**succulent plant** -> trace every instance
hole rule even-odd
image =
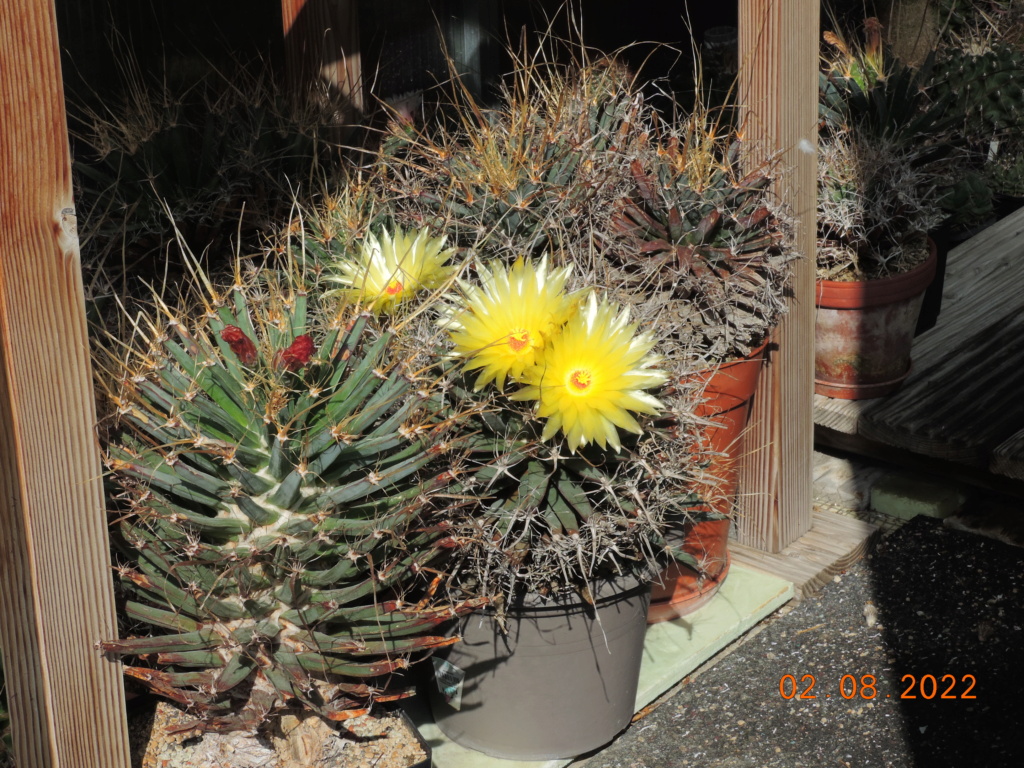
[[[475,277],[461,280],[442,314],[451,356],[445,364],[446,392],[456,411],[467,414],[472,426],[459,479],[460,493],[475,500],[448,516],[457,546],[453,582],[470,594],[514,600],[529,592],[553,597],[574,591],[588,601],[594,580],[624,571],[650,581],[669,555],[663,539],[666,515],[687,505],[687,492],[681,489],[697,460],[688,452],[665,493],[651,493],[655,485],[669,476],[655,473],[653,453],[668,453],[673,440],[654,425],[665,406],[650,390],[660,390],[667,379],[660,356],[652,353],[654,334],[640,331],[627,310],[589,291],[571,292],[564,288],[572,270],[567,266],[549,273],[545,262],[518,261],[508,270],[496,259],[476,266]]]
[[[819,142],[817,211],[818,235],[817,259],[820,277],[835,280],[845,275],[861,280],[904,272],[927,257],[926,234],[940,225],[947,217],[940,204],[942,190],[947,182],[947,166],[932,161],[930,148],[845,133],[833,133]]]
[[[853,132],[860,136],[897,144],[908,145],[932,141],[937,156],[947,148],[936,140],[953,127],[956,119],[950,110],[951,95],[928,91],[925,86],[932,67],[930,59],[920,68],[911,67],[889,53],[882,44],[882,27],[876,18],[865,21],[866,38],[863,45],[854,44],[831,32],[824,33],[823,67],[819,75],[819,113],[822,132]]]
[[[166,77],[158,83],[139,72],[138,64],[130,60],[124,62],[123,99],[104,102],[102,106],[80,105],[70,110],[74,139],[74,169],[80,234],[85,265],[115,273],[108,276],[115,282],[120,269],[171,265],[171,270],[185,272],[176,246],[178,238],[193,252],[229,252],[227,241],[240,239],[254,250],[261,245],[259,234],[267,234],[288,212],[294,188],[315,184],[327,144],[321,138],[327,114],[311,105],[308,110],[286,105],[268,73],[237,66],[232,79],[213,71],[177,83]]]
[[[964,174],[953,184],[949,186],[939,199],[938,203],[948,215],[947,223],[957,230],[962,231],[970,230],[980,226],[993,217],[994,213],[993,191],[988,180],[980,172],[972,171]]]
[[[427,224],[450,233],[456,245],[505,251],[509,263],[520,255],[535,256],[590,243],[592,217],[599,211],[607,191],[620,178],[605,165],[618,157],[606,151],[632,134],[628,129],[644,108],[626,68],[610,60],[567,69],[525,57],[519,59],[510,84],[501,92],[498,107],[484,110],[462,91],[447,105],[457,114],[457,121],[428,128],[411,138],[402,126],[386,145],[385,162],[390,171],[388,182],[400,223],[417,227]]]
[[[110,394],[126,433],[108,444],[105,462],[119,491],[117,524],[123,544],[120,578],[127,596],[125,612],[143,636],[102,642],[102,649],[141,660],[125,672],[195,713],[209,729],[251,728],[276,711],[297,702],[334,721],[362,712],[371,701],[406,695],[388,686],[414,655],[452,642],[437,627],[474,604],[452,604],[435,591],[443,572],[434,570],[449,541],[436,519],[440,494],[451,481],[456,440],[448,441],[449,422],[430,386],[397,355],[394,333],[376,333],[370,316],[313,302],[294,264],[284,276],[241,278],[226,292],[210,287],[194,323],[160,303],[166,323],[151,319],[137,325],[139,338],[126,360],[107,360],[104,367],[117,382]]]
[[[1024,197],[1024,146],[1019,139],[1013,139],[1000,142],[998,152],[984,167],[985,176],[992,189],[997,193],[1012,197]]]
[[[824,66],[819,79],[818,211],[818,239],[817,258],[820,277],[831,279],[882,277],[908,269],[927,255],[926,234],[946,218],[938,200],[957,161],[951,160],[952,146],[947,139],[955,120],[948,107],[951,96],[931,94],[925,88],[931,61],[916,70],[890,54],[882,45],[881,26],[875,18],[865,21],[866,38],[863,46],[850,43],[832,33],[825,33]]]
[[[964,134],[986,144],[991,139],[1007,133],[1019,131],[1024,124],[1024,52],[1005,45],[995,45],[980,52],[954,51],[947,54],[932,67],[930,75],[932,97],[949,104],[950,111],[962,116],[962,125],[958,126]]]
[[[784,309],[783,296],[793,254],[786,237],[786,220],[770,189],[775,167],[771,161],[744,174],[740,168],[741,142],[717,126],[704,111],[698,110],[647,145],[629,165],[632,187],[620,199],[604,233],[612,273],[601,281],[618,287],[616,294],[622,301],[659,313],[659,324],[675,326],[675,337],[697,355],[715,360],[745,355],[765,340]]]

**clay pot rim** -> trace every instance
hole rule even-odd
[[[929,255],[924,262],[910,271],[885,278],[862,281],[846,281],[816,280],[816,306],[831,309],[855,309],[882,305],[904,300],[923,292],[931,282],[936,272],[938,259],[936,243],[929,235],[928,239]]]
[[[763,355],[767,349],[773,342],[775,327],[773,327],[766,338],[746,356],[731,358],[727,360],[719,361],[687,372],[679,378],[684,379],[700,377],[709,377],[732,366],[737,366],[752,363],[761,363]]]

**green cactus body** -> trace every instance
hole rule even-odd
[[[962,231],[981,226],[994,215],[993,193],[988,182],[982,174],[975,172],[967,172],[948,188],[938,202],[949,215],[948,223],[956,229]]]
[[[320,325],[318,312],[308,312],[304,285],[236,285],[227,296],[213,295],[194,328],[170,314],[166,332],[153,329],[146,348],[138,350],[139,368],[123,380],[115,401],[128,434],[107,447],[107,466],[120,489],[118,525],[125,549],[120,572],[128,618],[152,630],[145,636],[101,643],[105,651],[146,659],[126,673],[196,713],[210,728],[253,728],[267,715],[295,701],[336,721],[365,710],[368,702],[399,696],[387,684],[418,653],[450,643],[437,626],[472,607],[470,602],[453,605],[431,598],[432,566],[445,551],[445,530],[431,521],[435,497],[451,476],[439,469],[452,445],[443,438],[446,426],[429,393],[394,357],[394,337],[373,332],[369,317],[337,315]]]
[[[950,103],[950,112],[963,116],[963,125],[959,127],[967,136],[984,142],[999,134],[1019,130],[1024,123],[1024,53],[1002,44],[981,53],[960,52],[946,57],[931,68],[931,97]]]
[[[425,222],[452,234],[457,245],[507,250],[511,258],[571,247],[576,239],[587,240],[587,231],[578,221],[590,213],[608,185],[616,179],[602,164],[610,155],[607,150],[627,137],[627,126],[640,122],[643,109],[625,67],[607,61],[561,73],[557,67],[522,61],[497,110],[485,110],[474,103],[454,104],[463,122],[456,131],[443,126],[433,134],[407,141],[404,132],[387,145],[388,184],[394,191],[400,219],[419,227]]]

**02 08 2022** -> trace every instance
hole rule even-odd
[[[862,699],[866,700],[878,698],[961,700],[978,698],[975,694],[976,678],[970,674],[915,675],[906,673],[901,677],[899,687],[890,693],[880,690],[876,676],[869,674],[856,675],[845,674],[832,681],[823,681],[811,674],[804,674],[798,679],[794,674],[785,674],[780,679],[778,688],[781,698],[798,700],[839,697],[846,699]]]

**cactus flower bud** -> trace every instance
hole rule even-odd
[[[316,349],[310,336],[305,334],[296,337],[289,347],[278,352],[275,357],[275,366],[294,372],[298,371],[308,363]]]
[[[253,365],[257,360],[257,351],[253,342],[245,335],[241,329],[236,326],[228,325],[220,332],[220,337],[227,343],[242,365],[249,366]]]

